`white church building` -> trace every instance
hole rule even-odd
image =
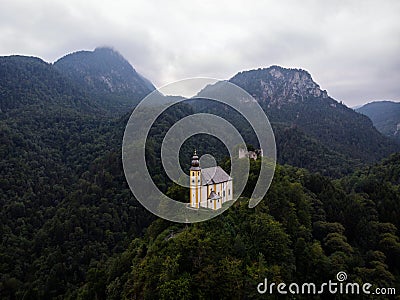
[[[196,151],[195,151],[191,161],[190,176],[190,207],[195,208],[199,208],[201,207],[216,210],[221,208],[222,204],[233,199],[233,192],[232,179],[220,166],[201,169],[198,157]]]

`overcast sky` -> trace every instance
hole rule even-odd
[[[400,100],[400,0],[368,1],[278,0],[274,1],[236,0],[223,1],[195,0],[114,0],[110,1],[98,0],[2,0],[0,10],[0,55],[19,54],[37,56],[51,63],[67,53],[79,50],[92,50],[98,46],[112,46],[128,59],[135,69],[159,86],[188,77],[208,76],[215,78],[228,79],[239,71],[274,65],[305,69],[310,72],[314,80],[334,98],[352,106],[375,100]]]

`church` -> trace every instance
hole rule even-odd
[[[220,166],[201,169],[198,156],[195,150],[191,161],[190,174],[190,207],[195,208],[206,208],[216,210],[221,208],[222,204],[233,199],[233,192],[232,179]]]

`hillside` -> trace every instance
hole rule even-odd
[[[369,117],[372,121],[374,125],[380,132],[389,137],[393,138],[399,142],[400,142],[400,103],[396,102],[388,101],[376,101],[364,105],[354,110],[360,113]]]
[[[54,63],[55,68],[63,74],[95,95],[98,102],[106,108],[115,110],[119,112],[125,112],[134,107],[138,102],[155,89],[152,83],[137,72],[124,57],[114,50],[110,48],[97,48],[93,51],[80,51],[66,55]]]
[[[374,287],[381,286],[399,288],[400,246],[398,231],[399,222],[397,217],[400,211],[398,189],[399,177],[399,156],[397,155],[368,170],[364,170],[335,183],[324,177],[291,167],[278,166],[272,185],[265,198],[254,210],[247,207],[247,199],[243,198],[221,216],[207,222],[189,225],[180,225],[159,219],[152,223],[143,238],[133,240],[124,253],[93,266],[89,272],[97,275],[90,277],[77,293],[84,299],[118,299],[122,298],[143,299],[264,299],[266,295],[259,295],[255,287],[266,278],[271,282],[312,282],[317,285],[330,280],[335,281],[337,273],[344,270],[348,274],[347,282],[372,282]],[[392,173],[391,182],[383,178],[384,187],[370,184],[383,172]],[[354,299],[354,295],[341,295],[341,299]],[[299,299],[309,299],[310,295],[295,295]],[[257,162],[252,162],[252,170],[256,170]]]
[[[369,118],[355,112],[341,103],[333,99],[313,81],[311,76],[308,72],[298,69],[286,69],[275,65],[268,68],[241,72],[234,76],[229,81],[241,87],[254,97],[268,116],[275,134],[277,149],[277,156],[279,164],[288,164],[300,167],[332,177],[339,177],[350,172],[359,166],[374,162],[400,149],[398,145],[377,131]],[[216,114],[225,118],[235,125],[245,138],[247,143],[257,146],[258,142],[246,120],[234,110],[217,102],[198,99],[190,102],[195,112],[206,112]],[[210,91],[218,89],[218,84],[206,87],[197,95],[201,97]]]
[[[128,112],[142,99],[148,94],[155,89],[151,82],[135,71],[133,67],[117,52],[108,48],[98,48],[93,51],[81,51],[67,55],[59,60],[53,65],[45,62],[39,58],[19,56],[0,57],[0,114],[21,108],[26,113],[30,108],[32,113],[39,111],[43,109],[48,110],[64,108],[71,112],[109,114],[116,116]]]
[[[60,108],[82,112],[94,112],[96,108],[88,97],[85,91],[59,72],[51,65],[38,58],[21,56],[11,56],[7,57],[0,57],[0,113],[6,113],[16,109],[22,108],[24,110],[30,109],[34,112],[44,108],[47,109],[56,109]]]
[[[356,113],[351,109],[333,99],[313,81],[309,73],[300,69],[286,69],[275,65],[268,68],[241,72],[229,80],[241,87],[256,99],[267,114],[272,123],[283,123],[289,126],[294,126],[326,147],[343,155],[348,158],[368,162],[373,162],[399,150],[399,146],[386,138],[375,129],[372,123],[368,118]]]
[[[348,110],[321,91],[296,70],[283,71],[285,78],[261,74],[268,83],[258,90],[259,81],[243,80],[255,94],[272,121],[276,137],[279,163],[273,182],[265,199],[254,209],[247,208],[248,197],[258,177],[259,161],[252,161],[250,179],[241,200],[221,216],[205,223],[185,226],[159,220],[140,205],[129,190],[122,167],[121,142],[132,105],[153,88],[112,49],[98,49],[93,52],[79,52],[61,59],[65,65],[51,65],[37,58],[15,56],[0,58],[0,243],[0,299],[119,299],[123,297],[141,299],[256,298],[256,284],[265,276],[275,280],[319,282],[335,278],[337,271],[346,270],[353,280],[368,281],[381,286],[398,286],[400,269],[399,260],[399,156],[395,155],[378,164],[364,167],[370,159],[374,160],[388,152],[392,144],[375,130],[368,118]],[[202,110],[216,111],[237,125],[242,134],[257,146],[248,127],[235,113],[212,106],[183,103],[167,110],[151,128],[146,150],[146,161],[156,184],[163,192],[175,195],[183,202],[188,191],[176,187],[167,179],[160,160],[161,143],[168,129],[180,119]],[[201,153],[213,153],[222,167],[229,168],[225,147],[214,137],[196,135],[185,141],[180,152],[180,163],[186,169],[194,147]],[[308,109],[312,113],[310,123],[306,122]],[[296,79],[300,81],[297,90],[292,93]],[[105,58],[105,66],[95,64]],[[354,144],[346,150],[350,138]],[[339,178],[334,180],[321,174]],[[351,131],[344,126],[355,126]]]
[[[111,103],[107,107],[97,98],[95,91],[65,75],[55,66],[33,57],[12,56],[0,58],[0,259],[0,299],[34,299],[46,291],[46,298],[53,298],[67,292],[71,287],[83,281],[91,261],[120,252],[132,237],[140,235],[143,229],[148,226],[152,218],[134,199],[125,182],[120,159],[122,135],[128,116],[122,113],[116,116],[118,105]]]

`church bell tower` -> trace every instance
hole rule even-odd
[[[192,156],[190,172],[190,206],[194,208],[199,208],[200,206],[201,193],[200,189],[201,183],[201,169],[199,165],[199,158],[195,149],[193,156]]]

